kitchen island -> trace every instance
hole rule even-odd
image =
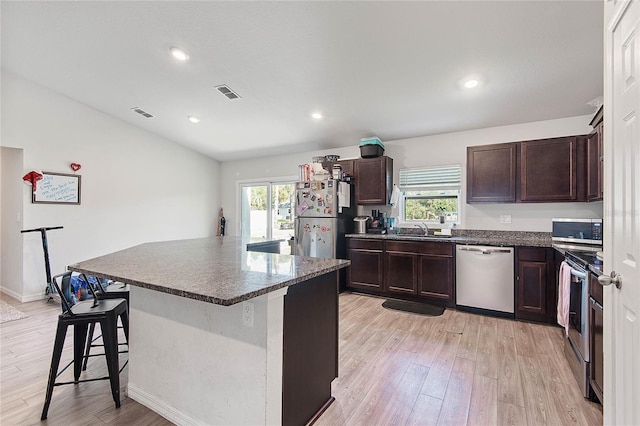
[[[337,376],[338,270],[349,265],[349,260],[324,259],[246,251],[245,244],[239,237],[217,237],[212,238],[151,243],[144,244],[69,266],[70,270],[131,284],[129,367],[128,396],[178,424],[302,424],[312,419],[331,403],[331,381]]]

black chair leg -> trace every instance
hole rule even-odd
[[[120,400],[119,366],[119,362],[117,328],[117,315],[109,316],[104,320],[100,321],[105,352],[113,399],[118,409],[121,405]]]
[[[88,336],[86,343],[86,347],[82,369],[82,371],[85,371],[87,367],[87,364],[90,353],[92,342],[93,344],[93,337],[95,329],[95,323],[91,323],[89,327]]]
[[[125,335],[126,341],[128,345],[129,342],[129,327],[128,310],[127,310],[120,314],[120,318]]]
[[[82,363],[84,358],[85,344],[87,336],[88,323],[76,323],[74,326],[74,378],[75,382],[78,382],[82,371]]]
[[[58,322],[54,346],[46,393],[45,401],[41,417],[41,420],[46,420],[50,403],[60,361],[66,335],[67,325],[59,320]]]

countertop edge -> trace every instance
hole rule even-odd
[[[336,259],[343,261],[340,264],[331,266],[293,278],[237,296],[229,298],[220,298],[158,285],[137,281],[111,274],[98,273],[79,267],[75,264],[70,265],[66,268],[71,271],[127,283],[131,285],[173,295],[209,303],[225,306],[230,306],[278,290],[282,288],[291,286],[328,273],[334,272],[347,267],[351,264],[351,260],[341,259]]]
[[[538,247],[552,248],[553,246],[551,239],[510,239],[490,238],[468,237],[458,236],[444,237],[432,236],[426,237],[418,235],[382,234],[346,234],[347,238],[373,239],[382,240],[410,241],[417,242],[427,242],[464,244],[477,245],[500,246]]]

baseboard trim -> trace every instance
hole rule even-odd
[[[6,287],[0,286],[0,292],[4,293],[13,298],[23,303],[39,300],[46,298],[47,296],[41,293],[25,296],[25,295],[18,293]]]
[[[207,424],[179,410],[163,401],[159,400],[155,395],[153,395],[131,383],[129,383],[127,389],[127,396],[155,412],[175,424],[182,425],[207,426]]]

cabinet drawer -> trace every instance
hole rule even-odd
[[[347,239],[347,249],[358,249],[373,250],[377,250],[382,251],[384,247],[384,242],[380,240],[366,239],[356,239],[351,238]]]
[[[540,248],[529,247],[525,248],[518,248],[518,260],[523,261],[546,262],[546,252],[545,248]]]
[[[427,242],[416,242],[394,241],[386,241],[386,250],[391,251],[420,254],[436,255],[441,256],[453,256],[453,244],[449,243]]]

